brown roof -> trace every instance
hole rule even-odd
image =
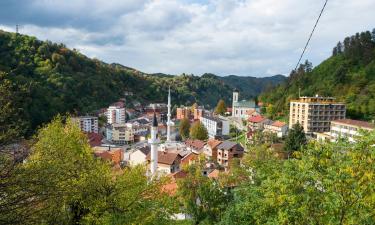
[[[88,133],[86,134],[88,139],[88,140],[91,147],[100,146],[101,144],[101,140],[102,142],[103,136],[101,134],[95,133]]]
[[[286,125],[286,123],[280,121],[276,121],[270,125],[277,127],[282,127]]]
[[[209,178],[218,178],[219,176],[220,171],[217,169],[214,170],[210,173],[208,175]]]
[[[210,141],[209,139],[207,143],[213,150],[215,148],[222,143],[222,141],[214,139],[210,139]]]
[[[259,123],[265,120],[266,118],[263,117],[259,115],[251,117],[247,120],[250,122],[257,123]]]
[[[205,142],[200,140],[193,140],[189,139],[185,141],[185,144],[189,147],[199,150],[203,148],[205,144]]]
[[[169,165],[172,165],[176,159],[181,158],[181,157],[178,153],[174,153],[168,152],[158,151],[158,163]],[[150,151],[146,157],[146,160],[150,161],[151,157],[151,153]]]
[[[120,163],[122,159],[122,150],[120,149],[116,149],[108,151],[102,150],[98,150],[94,151],[94,155],[97,157],[99,157],[105,160],[108,160],[114,163],[115,165]]]
[[[331,122],[337,123],[349,125],[354,126],[366,128],[373,129],[375,128],[375,125],[374,124],[363,121],[347,119],[342,119],[338,120],[335,120]]]
[[[181,164],[184,165],[189,165],[191,161],[194,161],[198,159],[198,154],[191,152],[181,159]]]

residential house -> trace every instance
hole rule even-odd
[[[188,150],[198,154],[204,151],[203,150],[203,149],[206,143],[204,141],[198,140],[193,140],[189,139],[185,141],[185,144]]]
[[[146,164],[147,162],[147,156],[150,152],[150,146],[146,145],[148,146],[144,146],[140,148],[139,148],[130,154],[129,163],[129,165],[133,166],[141,164]]]
[[[286,136],[288,129],[288,125],[285,123],[280,121],[276,121],[270,124],[264,124],[264,132],[268,132],[271,133],[276,134],[277,137],[281,138],[285,136]]]
[[[108,124],[112,124],[117,123],[119,124],[127,122],[126,121],[126,114],[125,109],[122,105],[116,104],[109,106],[106,113],[107,121]]]
[[[123,160],[123,152],[122,148],[116,148],[109,146],[103,146],[99,147],[99,146],[93,148],[95,156],[109,161],[114,165],[120,165],[120,161],[121,163]]]
[[[248,120],[248,130],[257,131],[262,131],[264,128],[264,126],[272,123],[272,121],[260,115],[256,115],[258,116],[249,117]]]
[[[168,174],[177,172],[180,170],[180,166],[181,160],[182,159],[181,155],[177,153],[173,153],[164,151],[158,151],[158,165],[157,170],[161,173],[163,173]],[[151,155],[149,153],[146,158],[149,163],[150,161]]]
[[[218,163],[226,168],[229,166],[231,161],[235,158],[242,158],[242,157],[244,153],[244,148],[239,144],[234,142],[228,141],[224,141],[219,145],[217,146],[218,152],[217,157],[217,161]]]
[[[106,127],[106,138],[109,142],[110,141],[115,144],[119,144],[122,145],[134,142],[134,135],[132,127],[128,124],[122,123],[124,124],[118,124],[114,123],[116,124],[111,124]]]
[[[217,161],[217,148],[222,142],[222,141],[214,139],[210,139],[205,146],[203,151],[206,157],[206,159],[213,160],[213,161]]]

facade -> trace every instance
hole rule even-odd
[[[185,119],[190,119],[191,115],[191,109],[188,107],[179,107],[181,108],[177,108],[176,113],[176,118],[177,120],[181,120],[187,118]]]
[[[349,141],[354,142],[356,137],[360,136],[359,130],[373,131],[375,129],[375,125],[367,122],[355,120],[347,119],[342,119],[340,120],[331,121],[330,137],[331,136],[333,141],[337,141],[340,138],[347,138]]]
[[[203,152],[205,154],[206,158],[207,159],[215,161],[217,161],[217,147],[223,142],[215,139],[210,139],[205,146]]]
[[[321,97],[317,95],[316,97],[301,97],[297,100],[292,100],[290,103],[290,107],[289,128],[292,128],[293,124],[299,123],[304,129],[305,133],[322,132],[328,132],[330,129],[330,122],[334,120],[345,119],[346,112],[346,108],[344,103],[338,102],[335,101],[335,98],[329,97]]]
[[[88,133],[98,133],[98,117],[86,116],[83,116],[79,117],[74,117],[73,116],[72,121],[78,125],[81,131]]]
[[[239,92],[240,91],[236,90],[233,92],[232,105],[232,117],[238,118],[247,119],[250,113],[253,113],[254,110],[258,112],[260,111],[258,107],[256,106],[255,101],[244,101],[246,100],[239,101]]]
[[[265,125],[268,125],[272,123],[272,121],[262,116],[258,115],[258,116],[249,117],[248,120],[248,130],[257,131],[262,131],[264,129]]]
[[[285,123],[280,121],[276,121],[270,124],[265,124],[264,127],[264,132],[266,132],[273,133],[277,135],[277,137],[281,138],[285,136],[286,136],[288,129],[288,125]]]
[[[229,121],[224,118],[220,117],[214,117],[206,116],[202,116],[200,119],[201,123],[204,125],[208,132],[209,137],[212,138],[225,136],[229,135],[230,130]]]
[[[138,149],[130,154],[129,163],[130,166],[135,166],[141,164],[146,164],[147,162],[146,158],[150,151],[151,150],[149,146],[145,146]]]
[[[122,160],[123,162],[123,150],[120,148],[115,148],[110,146],[100,147],[99,146],[93,148],[95,156],[104,159],[102,160],[106,160],[110,161],[114,165],[119,165]]]
[[[154,172],[158,172],[162,174],[169,174],[174,173],[180,171],[180,165],[182,157],[178,153],[174,153],[165,151],[157,151],[157,155],[156,159],[155,170]],[[151,158],[152,150],[151,151],[147,156],[147,161],[151,163],[151,167],[152,166],[152,162]]]
[[[195,120],[200,120],[200,119],[204,114],[204,109],[202,108],[195,108],[193,114],[194,121]]]
[[[129,125],[124,123],[125,124],[116,124],[108,125],[106,128],[106,136],[107,140],[112,142],[115,144],[119,144],[121,145],[130,143],[134,142],[134,134],[133,130]]]
[[[126,121],[126,113],[125,108],[118,105],[113,105],[109,107],[108,108],[106,114],[107,119],[107,123],[110,124],[119,123],[125,123]]]
[[[234,158],[242,158],[242,157],[244,153],[244,148],[239,144],[234,142],[228,141],[224,141],[217,147],[218,151],[217,156],[217,161],[218,163],[226,168],[230,165],[230,163],[233,159]]]

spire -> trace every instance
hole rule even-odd
[[[158,124],[156,114],[154,110],[154,112],[152,124],[153,127],[158,127]]]

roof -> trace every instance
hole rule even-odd
[[[222,141],[214,139],[209,139],[211,140],[208,140],[207,144],[213,149],[214,148],[215,148],[222,143]]]
[[[185,144],[189,147],[191,147],[198,150],[204,149],[202,148],[205,146],[205,142],[200,140],[193,140],[189,139],[185,141]]]
[[[337,120],[331,121],[331,122],[344,124],[353,126],[366,128],[370,129],[374,129],[375,127],[375,125],[374,124],[363,121],[348,119],[339,119],[341,120]]]
[[[116,149],[112,150],[112,149],[108,151],[102,150],[98,150],[94,152],[94,155],[103,159],[108,160],[114,163],[115,164],[119,164],[122,159],[122,150],[120,149]]]
[[[103,136],[101,134],[95,133],[87,133],[87,137],[90,145],[91,147],[100,146],[101,144],[101,140],[102,142]]]
[[[234,101],[233,106],[236,107],[252,108],[256,108],[256,106],[255,101],[251,101],[241,100],[243,101],[235,102]]]
[[[236,149],[241,151],[242,149],[243,151],[243,147],[237,143],[235,142],[227,141],[222,142],[217,148],[220,149],[228,150],[231,149],[236,146],[237,146],[241,147]]]
[[[271,126],[280,127],[286,126],[287,124],[283,122],[279,121],[275,121],[275,122],[271,124]]]
[[[197,158],[198,160],[198,154],[192,152],[188,154],[181,159],[181,164],[184,165],[189,165],[190,163],[191,162],[196,160]]]
[[[214,169],[211,173],[208,174],[208,177],[211,178],[218,178],[219,176],[220,171],[218,169]]]
[[[150,150],[150,146],[145,146],[138,149],[138,150],[142,152],[143,154],[147,156],[149,153],[151,149]]]
[[[219,117],[215,117],[204,115],[206,116],[202,116],[201,118],[205,118],[205,119],[217,122],[221,122],[226,120],[224,119]]]
[[[182,157],[177,153],[172,153],[168,152],[158,151],[158,163],[169,165],[172,165],[175,161],[177,159]],[[145,159],[149,161],[151,157],[151,152],[150,151]]]
[[[251,117],[247,120],[250,122],[255,123],[259,123],[265,120],[267,118],[262,117],[261,115],[258,115],[256,116]]]

